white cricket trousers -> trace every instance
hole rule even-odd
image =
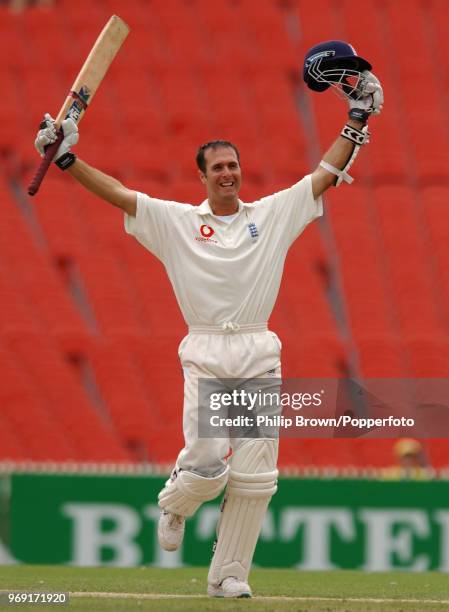
[[[199,411],[204,410],[204,406],[198,405],[198,381],[205,378],[238,379],[273,378],[280,386],[281,370],[281,343],[276,334],[268,330],[266,324],[242,325],[228,323],[223,326],[190,327],[188,335],[183,339],[179,347],[179,355],[184,374],[184,393],[183,426],[185,445],[178,456],[175,468],[195,472],[205,477],[218,475],[225,469],[227,456],[231,447],[234,452],[242,439],[225,437],[198,437],[198,425]]]

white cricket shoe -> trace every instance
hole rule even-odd
[[[174,551],[178,549],[182,542],[185,529],[185,517],[162,510],[158,525],[158,539],[161,547],[167,551]]]
[[[212,597],[237,598],[248,598],[252,597],[252,591],[248,584],[233,577],[227,577],[218,585],[208,585],[207,594]]]

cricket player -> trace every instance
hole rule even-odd
[[[252,203],[242,202],[239,198],[242,176],[239,151],[233,143],[219,140],[201,145],[197,155],[198,174],[207,196],[200,206],[163,201],[131,189],[76,157],[69,149],[78,142],[77,125],[68,117],[62,124],[64,138],[53,161],[92,193],[123,210],[125,229],[164,264],[189,331],[179,346],[179,356],[184,372],[184,399],[183,426],[185,442],[170,477],[159,495],[161,514],[158,531],[160,545],[167,550],[175,550],[181,545],[186,517],[192,516],[203,502],[213,499],[226,489],[217,531],[217,538],[208,578],[208,595],[216,597],[251,597],[248,579],[254,552],[268,504],[277,487],[277,436],[248,438],[202,437],[198,436],[198,423],[205,406],[199,405],[198,388],[199,379],[253,379],[271,377],[281,382],[281,344],[276,334],[268,329],[268,321],[279,290],[285,257],[290,246],[307,225],[323,213],[322,195],[331,186],[353,181],[348,172],[360,148],[368,140],[367,123],[369,117],[382,109],[383,95],[379,80],[370,72],[371,65],[357,55],[352,46],[342,41],[328,41],[310,49],[304,64],[304,80],[311,89],[319,92],[332,87],[349,102],[349,120],[316,169],[289,188]],[[34,144],[42,156],[45,146],[55,141],[56,131],[52,118],[47,114]],[[233,453],[227,461],[230,444]],[[277,151],[267,151],[267,155],[275,155]]]

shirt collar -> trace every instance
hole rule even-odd
[[[202,204],[198,206],[194,209],[196,213],[203,216],[208,214],[212,215],[214,214],[211,209],[208,199],[207,199],[202,202]],[[239,206],[237,213],[241,212],[244,206],[245,207],[250,206],[240,200],[238,200]]]

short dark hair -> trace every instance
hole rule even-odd
[[[238,162],[240,163],[240,156],[239,152],[237,148],[234,144],[229,141],[223,140],[215,140],[204,144],[199,147],[196,157],[196,162],[199,169],[204,173],[206,173],[206,168],[205,151],[209,149],[214,149],[222,147],[228,147],[232,148],[235,152],[237,157]]]

